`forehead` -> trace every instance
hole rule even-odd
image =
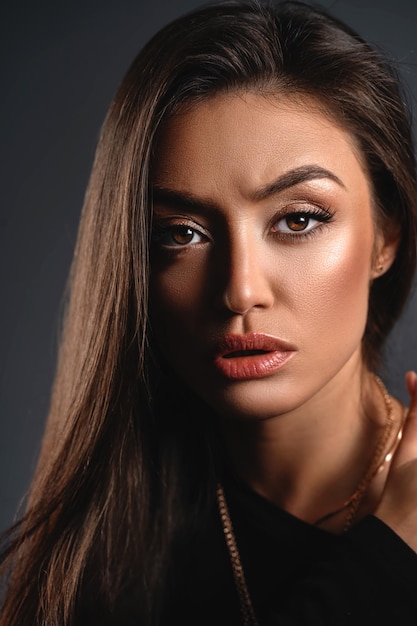
[[[297,94],[289,96],[266,94],[246,93],[219,94],[188,108],[167,122],[158,142],[152,175],[154,183],[205,195],[211,195],[218,190],[232,185],[245,195],[291,169],[313,164],[328,169],[352,185],[359,184],[368,186],[368,178],[354,137],[334,120],[315,99]]]

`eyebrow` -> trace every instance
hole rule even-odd
[[[152,198],[153,204],[169,207],[173,209],[182,210],[198,211],[202,213],[209,213],[218,211],[219,207],[214,203],[204,199],[198,198],[192,194],[163,187],[156,185],[152,185]]]
[[[261,201],[296,185],[313,180],[320,179],[330,179],[341,187],[347,189],[339,177],[332,172],[326,169],[316,165],[299,166],[281,175],[277,179],[255,191],[252,195],[253,200],[257,201]],[[218,210],[218,206],[214,203],[204,199],[198,198],[192,194],[167,188],[154,184],[152,187],[152,196],[154,204],[158,204],[180,209],[200,210],[203,212],[212,212]]]
[[[253,195],[254,200],[263,200],[275,194],[302,183],[317,179],[322,179],[326,178],[331,180],[346,190],[346,187],[339,177],[332,172],[326,169],[316,165],[308,165],[292,169],[282,175],[272,182],[259,189]]]

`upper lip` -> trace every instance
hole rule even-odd
[[[232,356],[236,352],[242,352],[258,350],[266,352],[281,352],[296,351],[295,347],[287,342],[274,336],[262,333],[253,332],[245,335],[230,334],[223,336],[216,345],[215,352],[215,357],[223,357]]]

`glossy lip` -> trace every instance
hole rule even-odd
[[[253,333],[246,335],[225,335],[216,347],[214,362],[217,369],[224,376],[232,380],[242,380],[263,378],[271,375],[282,368],[296,353],[295,347],[273,336],[260,333]],[[239,354],[248,351],[262,351],[258,354]]]

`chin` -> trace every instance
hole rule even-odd
[[[295,408],[302,400],[298,403],[293,393],[284,390],[278,391],[279,383],[271,383],[270,379],[263,380],[236,382],[221,389],[201,390],[198,393],[217,414],[226,419],[262,421],[270,419],[289,412]]]

